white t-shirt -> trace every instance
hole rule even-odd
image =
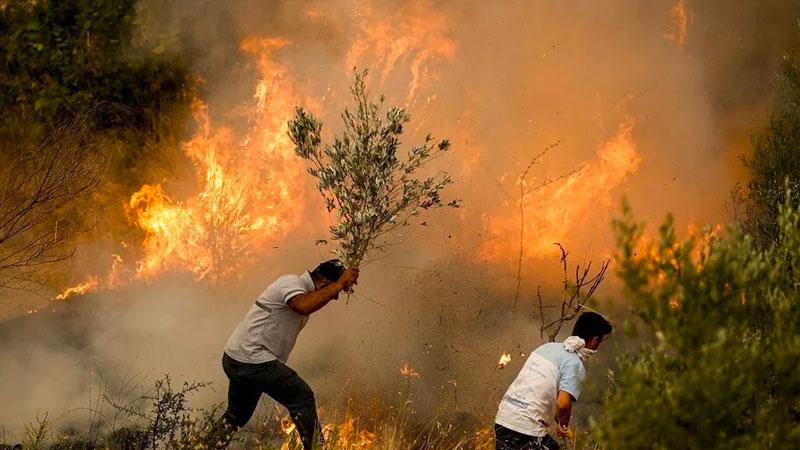
[[[285,275],[279,278],[262,293],[230,336],[225,346],[225,354],[240,362],[257,364],[277,359],[285,363],[296,341],[298,334],[307,322],[309,317],[298,313],[288,306],[288,301],[297,295],[313,291],[315,287],[309,271],[299,275]]]
[[[518,375],[501,400],[495,422],[504,427],[526,435],[539,437],[547,434],[547,430],[554,418],[556,411],[556,400],[559,391],[567,391],[575,400],[579,398],[581,385],[585,377],[585,369],[578,355],[565,349],[563,343],[548,343],[537,348],[529,357]]]

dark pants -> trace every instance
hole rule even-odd
[[[558,450],[560,446],[551,436],[547,435],[540,437],[536,437],[520,433],[509,429],[497,424],[494,425],[496,450]]]
[[[314,393],[305,381],[293,370],[278,360],[257,364],[251,364],[239,362],[224,354],[222,362],[224,370],[230,381],[228,393],[228,404],[223,420],[234,430],[245,425],[253,414],[262,393],[269,396],[282,405],[287,408],[301,438],[304,449],[312,449],[315,432],[321,440],[321,432],[317,415]]]

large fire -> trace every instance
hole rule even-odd
[[[130,197],[125,206],[132,224],[141,230],[143,238],[134,270],[121,270],[122,258],[114,254],[113,265],[105,278],[90,275],[81,283],[65,290],[54,299],[62,300],[98,288],[114,288],[133,279],[151,279],[171,271],[192,273],[198,279],[219,282],[239,273],[256,254],[295,227],[304,209],[303,196],[305,173],[303,165],[295,155],[287,133],[287,123],[301,99],[287,68],[276,62],[273,56],[275,51],[291,43],[287,40],[276,38],[247,38],[241,42],[241,50],[256,58],[260,78],[255,88],[253,105],[244,108],[250,125],[245,133],[239,134],[230,126],[213,123],[207,105],[197,98],[192,104],[197,131],[182,147],[196,172],[196,192],[180,201],[172,197],[163,183],[144,185]]]
[[[287,134],[287,123],[299,101],[293,82],[284,66],[275,62],[272,57],[274,51],[288,44],[284,39],[248,39],[242,41],[241,50],[257,56],[260,79],[254,95],[256,104],[252,111],[252,125],[244,136],[237,136],[231,127],[212,125],[206,104],[195,101],[194,116],[199,128],[192,139],[183,146],[195,169],[200,191],[183,201],[175,201],[165,193],[162,185],[145,185],[130,198],[129,209],[133,221],[146,234],[143,242],[144,256],[138,263],[136,276],[142,278],[151,278],[169,270],[192,271],[198,279],[220,280],[232,274],[272,240],[282,236],[297,223],[303,208],[301,192],[304,173],[302,163],[297,160]]]
[[[553,252],[553,242],[567,242],[581,226],[585,226],[587,217],[610,208],[612,190],[624,183],[630,175],[638,170],[641,159],[632,137],[635,120],[627,116],[619,125],[615,136],[597,149],[595,161],[585,164],[565,179],[551,184],[525,197],[524,210],[531,212],[525,216],[524,233],[522,245],[526,257],[542,256]],[[487,259],[513,261],[519,254],[519,232],[520,226],[519,205],[507,204],[501,210],[484,216],[484,221],[488,236],[482,247],[481,255]]]
[[[286,130],[296,105],[319,106],[314,99],[299,95],[299,88],[287,66],[276,61],[274,52],[291,44],[290,39],[250,37],[241,42],[240,49],[255,59],[259,74],[252,105],[242,108],[250,124],[246,132],[238,134],[235,127],[212,121],[207,104],[197,98],[193,103],[193,115],[196,125],[195,135],[182,146],[195,171],[196,186],[193,194],[179,198],[170,180],[144,185],[124,203],[131,223],[142,232],[142,242],[133,247],[136,253],[125,257],[126,262],[135,261],[135,269],[120,270],[116,267],[104,278],[89,274],[82,282],[63,291],[57,298],[63,299],[98,288],[112,288],[136,279],[150,280],[169,272],[189,272],[197,279],[217,283],[234,278],[263,250],[288,234],[298,223],[305,208],[303,191],[306,181],[303,163],[295,156]],[[358,7],[359,33],[354,38],[345,57],[348,74],[353,68],[369,67],[379,75],[373,81],[379,89],[395,70],[408,70],[410,78],[405,101],[414,104],[420,85],[433,77],[427,63],[438,58],[453,58],[456,46],[450,37],[447,17],[426,2],[413,2],[390,17],[375,13],[369,3]],[[322,19],[322,11],[308,10],[308,18]]]

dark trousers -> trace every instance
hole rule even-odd
[[[229,379],[228,404],[223,420],[234,430],[245,425],[253,414],[262,393],[267,395],[288,409],[290,415],[301,438],[304,449],[312,449],[315,432],[321,440],[321,432],[317,414],[314,393],[305,381],[293,370],[278,360],[257,364],[251,364],[239,362],[224,354],[222,362],[224,371]]]
[[[496,450],[558,450],[560,446],[551,436],[547,435],[540,437],[536,437],[520,433],[509,429],[497,424],[494,425]]]

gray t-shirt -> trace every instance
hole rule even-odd
[[[285,275],[280,277],[261,294],[243,319],[237,326],[225,345],[225,353],[235,360],[245,363],[261,363],[278,359],[285,364],[301,330],[305,325],[309,317],[298,313],[288,306],[288,301],[297,295],[313,291],[315,287],[309,271],[299,275]]]

